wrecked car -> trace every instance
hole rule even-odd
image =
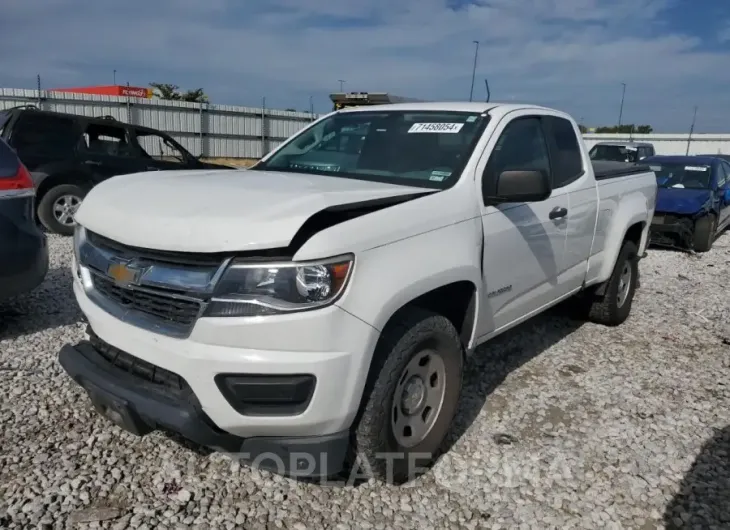
[[[648,165],[656,173],[658,188],[658,196],[656,209],[651,228],[651,244],[705,252],[710,250],[716,237],[730,224],[730,163],[718,157],[704,156],[654,156],[643,160],[642,164]]]

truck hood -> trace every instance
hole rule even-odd
[[[656,209],[657,212],[684,215],[691,215],[700,211],[709,200],[711,194],[710,190],[704,190],[680,188],[659,188],[658,191]]]
[[[77,222],[89,230],[127,245],[158,250],[211,253],[280,248],[286,247],[306,220],[319,211],[336,206],[430,192],[426,189],[319,175],[263,171],[194,170],[190,171],[162,171],[115,176],[93,188],[85,198],[76,215]]]

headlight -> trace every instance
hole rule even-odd
[[[204,316],[213,317],[235,317],[271,315],[289,313],[322,307],[333,303],[343,291],[349,278],[353,262],[353,255],[312,262],[254,263],[234,260],[223,275],[207,308]]]
[[[73,247],[74,257],[78,265],[80,262],[80,247],[84,233],[83,234],[84,229],[77,223],[74,229],[73,242]]]

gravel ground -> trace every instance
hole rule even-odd
[[[326,487],[298,482],[240,465],[223,454],[212,454],[156,433],[141,439],[123,432],[96,414],[80,389],[70,381],[55,360],[61,344],[83,339],[85,326],[70,292],[70,240],[51,236],[52,268],[44,285],[28,297],[0,307],[0,528],[310,528],[597,528],[730,527],[730,300],[726,287],[730,276],[730,233],[708,254],[700,256],[653,250],[641,265],[642,283],[629,322],[612,329],[572,321],[555,310],[489,343],[468,366],[460,412],[448,451],[432,471],[403,488],[369,482],[356,487]]]

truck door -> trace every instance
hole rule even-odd
[[[590,172],[585,171],[583,157],[576,130],[572,122],[559,116],[544,116],[552,166],[552,177],[553,193],[567,193],[568,199],[566,222],[566,245],[563,261],[560,267],[558,282],[562,286],[563,293],[579,289],[583,284],[587,270],[587,263],[590,256],[597,218],[598,198],[595,180]]]
[[[486,164],[481,159],[479,167],[484,167],[480,181],[480,193],[482,197],[482,221],[484,237],[483,256],[483,276],[484,284],[478,328],[479,336],[483,337],[526,318],[561,295],[563,291],[558,281],[564,254],[567,225],[568,194],[564,188],[554,190],[549,198],[541,202],[523,203],[506,203],[495,206],[485,206],[484,198],[499,173],[508,170],[540,170],[552,175],[552,169],[543,118],[525,111],[510,114],[502,120],[485,150]]]

